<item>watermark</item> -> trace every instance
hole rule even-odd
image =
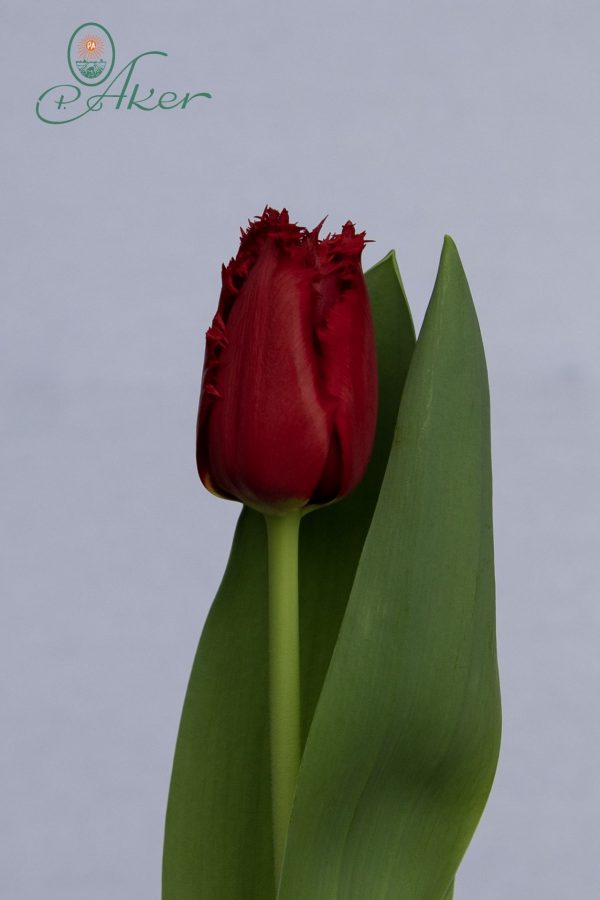
[[[89,22],[78,27],[71,36],[67,48],[67,62],[75,83],[61,83],[48,88],[40,95],[36,104],[36,115],[43,123],[55,125],[73,122],[91,113],[97,113],[108,107],[117,110],[152,112],[156,110],[186,110],[193,101],[212,98],[207,91],[178,93],[171,90],[161,92],[153,87],[140,87],[138,69],[143,72],[143,59],[151,56],[168,57],[167,53],[159,50],[145,51],[134,57],[110,79],[116,64],[115,43],[109,31],[99,23]],[[97,91],[98,85],[103,85],[102,92]]]

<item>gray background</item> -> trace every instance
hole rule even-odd
[[[159,895],[162,830],[172,755],[184,690],[200,630],[224,567],[238,507],[203,492],[194,468],[194,432],[204,333],[217,303],[220,263],[236,251],[239,226],[268,203],[289,208],[294,219],[311,226],[327,213],[333,230],[350,217],[374,239],[363,256],[367,266],[395,247],[418,326],[432,288],[444,232],[455,237],[469,277],[485,339],[492,387],[499,642],[505,726],[500,768],[489,804],[459,874],[456,900],[557,900],[598,897],[598,586],[599,366],[597,353],[599,317],[599,8],[596,2],[314,2],[35,3],[10,1],[1,8],[2,234],[2,600],[0,638],[2,689],[0,895],[7,900],[146,900]],[[45,87],[71,79],[64,57],[68,38],[76,26],[92,18],[113,32],[121,65],[143,49],[170,53],[139,68],[139,82],[165,90],[211,90],[215,97],[183,112],[103,111],[62,127],[43,126],[34,116],[35,101]]]

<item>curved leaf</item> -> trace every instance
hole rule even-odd
[[[241,514],[225,576],[204,627],[186,695],[176,749],[167,812],[163,869],[163,900],[270,900],[275,894],[272,858],[268,726],[266,540],[262,517],[246,508]],[[376,442],[368,472],[360,486],[346,500],[304,518],[301,528],[300,565],[300,609],[302,652],[303,730],[306,735],[343,615],[387,461],[403,385],[414,346],[414,329],[392,252],[366,274],[377,340],[380,397]]]
[[[485,805],[495,771],[500,738],[500,708],[496,660],[488,384],[481,337],[467,282],[454,243],[446,238],[434,291],[410,367],[384,482],[303,755],[278,898],[288,900],[434,900],[452,895],[451,882]]]

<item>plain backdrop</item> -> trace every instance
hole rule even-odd
[[[542,0],[278,2],[43,2],[4,0],[1,9],[1,280],[2,510],[0,895],[7,900],[144,900],[159,897],[163,821],[175,738],[186,683],[200,631],[224,568],[239,507],[205,493],[194,470],[194,430],[205,332],[217,304],[221,263],[237,251],[239,227],[269,204],[288,207],[293,219],[312,226],[326,214],[332,231],[350,218],[373,239],[363,255],[366,267],[395,247],[418,327],[431,294],[444,232],[458,243],[480,317],[489,365],[492,396],[499,646],[504,712],[502,757],[490,802],[458,875],[456,900],[560,900],[598,897],[598,645],[599,391],[600,116],[599,4]],[[35,102],[45,87],[73,80],[66,65],[66,44],[75,27],[89,20],[102,22],[113,34],[119,63],[147,49],[168,51],[139,68],[141,86],[212,92],[213,98],[182,111],[144,113],[108,108],[68,125],[52,128],[35,118]]]

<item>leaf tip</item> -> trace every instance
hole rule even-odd
[[[453,295],[455,299],[460,298],[472,305],[472,299],[466,276],[456,243],[450,235],[446,234],[444,237],[437,277],[442,296],[447,299]],[[450,283],[455,290],[448,290]]]
[[[441,258],[441,262],[458,264],[462,268],[460,257],[457,246],[453,238],[449,234],[444,234]]]
[[[395,250],[392,249],[379,260],[371,266],[368,271],[372,272],[380,267],[385,266],[391,264],[397,266],[396,258],[395,254]]]

